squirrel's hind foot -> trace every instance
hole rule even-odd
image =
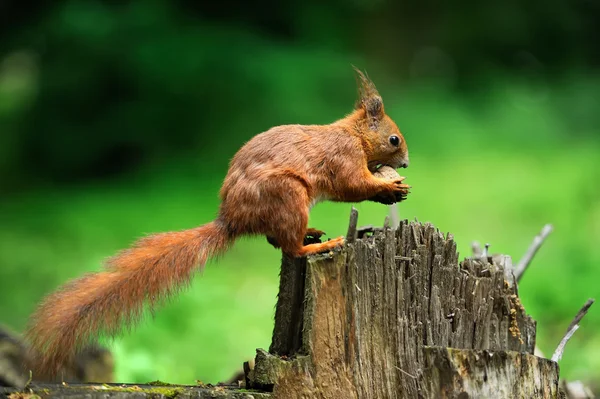
[[[325,252],[333,249],[340,246],[343,246],[345,242],[345,238],[342,236],[336,238],[322,243],[318,243],[306,245],[302,247],[299,251],[297,256],[301,257],[313,254]]]

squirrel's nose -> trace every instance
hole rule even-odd
[[[403,168],[407,168],[409,164],[409,162],[408,161],[404,161],[403,163],[402,161],[401,167]]]

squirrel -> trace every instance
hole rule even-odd
[[[152,310],[190,283],[195,271],[201,269],[208,260],[224,253],[238,237],[245,235],[265,235],[270,244],[292,257],[301,257],[331,250],[344,244],[344,236],[320,243],[304,244],[304,237],[311,236],[318,239],[324,232],[307,226],[310,209],[319,201],[356,202],[367,200],[390,204],[405,200],[411,187],[403,183],[404,177],[385,179],[373,175],[382,164],[394,168],[407,167],[409,163],[407,144],[395,122],[385,113],[382,99],[372,81],[355,67],[359,95],[353,111],[343,118],[328,125],[285,125],[272,128],[251,138],[233,157],[220,192],[221,203],[216,220],[198,227],[181,231],[160,233],[144,237],[106,261],[104,271],[88,274],[69,282],[45,298],[32,315],[25,336],[37,355],[33,373],[55,374],[85,344],[98,335],[116,336],[123,326],[130,326],[140,320],[147,305]]]

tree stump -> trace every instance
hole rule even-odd
[[[353,211],[346,247],[331,252],[300,259],[283,258],[273,337],[269,353],[258,349],[255,369],[247,376],[252,387],[273,391],[273,397],[285,398],[559,398],[558,366],[555,362],[534,356],[536,324],[526,313],[519,300],[516,283],[510,271],[506,271],[497,257],[468,258],[459,263],[455,242],[450,234],[444,235],[429,224],[403,221],[397,229],[388,228],[355,230],[357,214]]]
[[[371,227],[356,229],[358,214],[353,210],[346,246],[329,253],[296,259],[283,257],[273,337],[269,352],[258,349],[254,369],[246,368],[247,389],[238,389],[234,386],[174,386],[161,383],[157,386],[106,384],[37,384],[26,389],[0,388],[0,396],[25,397],[37,396],[60,398],[173,398],[177,397],[194,398],[394,398],[560,398],[557,362],[533,356],[537,324],[525,311],[519,300],[516,281],[509,266],[512,262],[509,257],[500,255],[467,258],[459,263],[454,240],[450,234],[443,235],[431,225],[402,221],[397,229]]]

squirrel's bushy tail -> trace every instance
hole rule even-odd
[[[215,221],[190,230],[157,234],[140,239],[130,248],[121,252],[108,260],[104,271],[87,275],[69,282],[45,299],[32,316],[26,336],[36,357],[34,371],[40,375],[55,375],[75,352],[98,335],[114,336],[125,326],[130,327],[143,316],[146,302],[151,311],[163,301],[188,285],[195,271],[203,266],[207,260],[224,252],[234,240],[219,222]]]

